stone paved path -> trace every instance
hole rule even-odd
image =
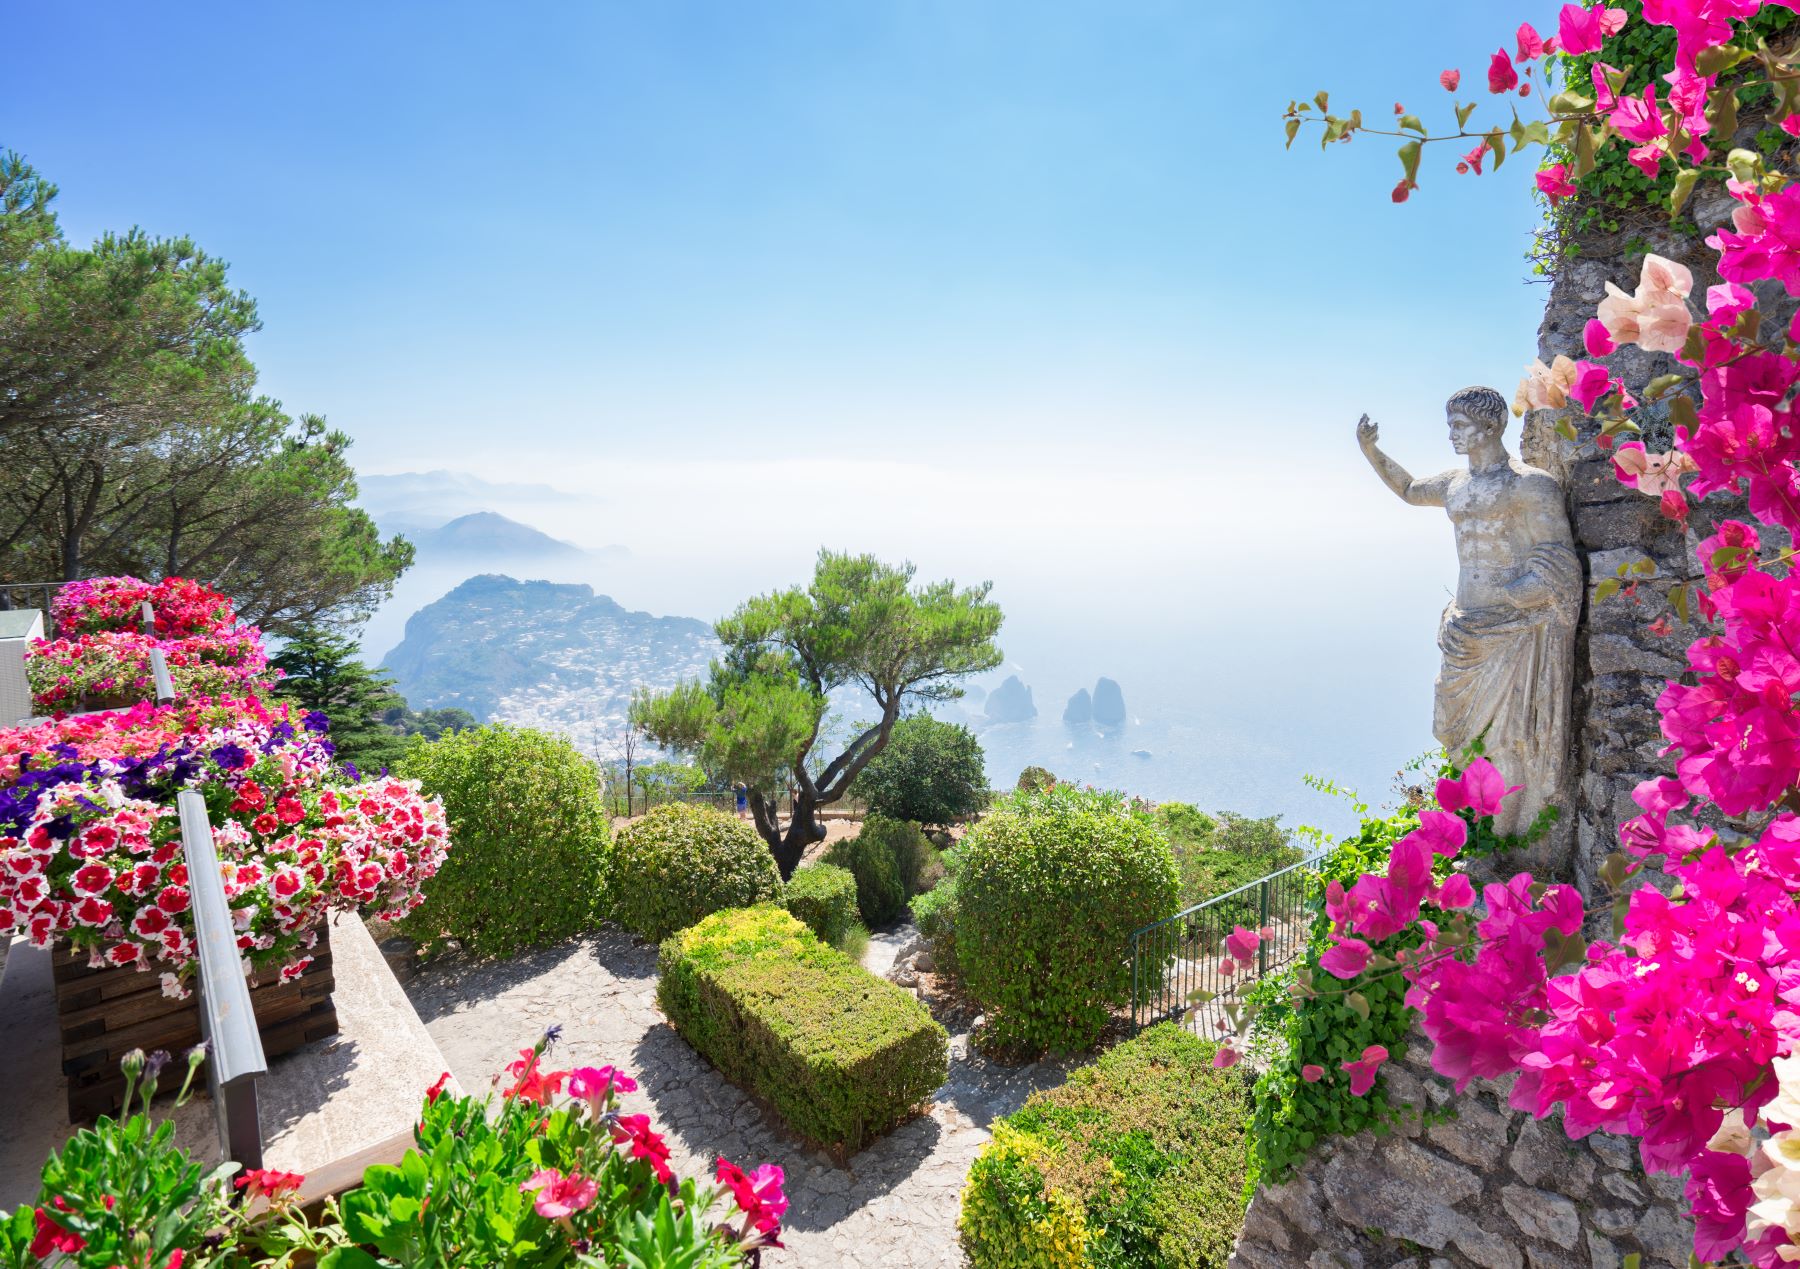
[[[655,1005],[655,949],[616,931],[508,961],[477,964],[445,962],[424,969],[407,992],[464,1089],[484,1090],[493,1074],[554,1022],[563,1026],[560,1063],[613,1064],[631,1073],[642,1087],[624,1099],[627,1111],[648,1111],[657,1129],[668,1135],[679,1173],[710,1176],[712,1160],[721,1154],[746,1167],[773,1161],[785,1167],[791,1204],[786,1223],[787,1252],[766,1258],[767,1265],[952,1266],[964,1264],[954,1233],[962,1182],[994,1118],[1013,1111],[1033,1089],[1060,1083],[1068,1067],[1052,1062],[1004,1068],[972,1052],[967,1035],[952,1035],[949,1079],[937,1094],[929,1115],[913,1120],[853,1157],[847,1169],[802,1146],[735,1087],[727,1083],[672,1030]],[[892,961],[898,935],[877,936],[866,959]]]

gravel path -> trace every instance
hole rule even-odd
[[[773,1265],[952,1266],[964,1264],[954,1231],[962,1183],[993,1119],[1017,1108],[1032,1090],[1060,1083],[1068,1067],[1052,1062],[1005,1068],[972,1051],[966,1034],[951,1035],[949,1076],[927,1114],[901,1126],[839,1167],[821,1152],[805,1150],[777,1121],[716,1073],[664,1020],[655,1003],[655,948],[612,930],[514,960],[476,964],[448,960],[424,969],[406,990],[464,1089],[477,1090],[553,1022],[563,1026],[559,1063],[614,1064],[637,1078],[641,1090],[624,1098],[628,1111],[648,1111],[657,1129],[668,1135],[679,1173],[710,1177],[713,1159],[722,1154],[747,1168],[774,1161],[785,1168],[790,1205],[785,1235],[788,1251],[764,1259]],[[889,964],[911,930],[873,937],[864,963]]]

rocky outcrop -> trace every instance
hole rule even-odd
[[[1093,716],[1093,705],[1091,696],[1086,688],[1081,688],[1071,697],[1063,713],[1062,719],[1065,723],[1078,725],[1091,723]]]
[[[1092,708],[1094,722],[1103,727],[1122,727],[1128,719],[1122,690],[1117,682],[1107,677],[1100,677],[1094,687]]]
[[[1036,717],[1038,712],[1032,697],[1032,690],[1013,674],[987,696],[984,708],[985,717],[991,722],[1021,722]]]
[[[1390,1099],[1432,1112],[1410,1116],[1389,1135],[1364,1134],[1321,1142],[1287,1183],[1259,1189],[1250,1205],[1230,1269],[1575,1269],[1619,1269],[1626,1254],[1639,1253],[1644,1268],[1686,1266],[1692,1244],[1678,1177],[1644,1174],[1633,1141],[1603,1134],[1571,1142],[1556,1119],[1540,1121],[1506,1106],[1511,1081],[1476,1081],[1459,1095],[1417,1055],[1384,1068]],[[1422,1054],[1427,1046],[1421,1038],[1409,1046],[1409,1054]]]

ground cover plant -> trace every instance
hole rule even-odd
[[[1586,904],[1573,888],[1520,875],[1485,887],[1480,912],[1465,873],[1437,874],[1512,791],[1485,762],[1437,786],[1440,807],[1390,847],[1384,865],[1326,893],[1333,940],[1319,963],[1334,979],[1355,981],[1371,970],[1403,978],[1438,1072],[1457,1082],[1514,1075],[1511,1104],[1543,1117],[1560,1108],[1568,1133],[1603,1131],[1636,1137],[1646,1170],[1683,1176],[1701,1261],[1740,1254],[1761,1267],[1790,1262],[1800,1244],[1800,1054],[1800,1034],[1783,999],[1792,992],[1800,927],[1799,713],[1792,632],[1800,622],[1800,584],[1789,549],[1766,549],[1757,524],[1725,518],[1696,533],[1700,584],[1676,583],[1651,629],[1669,633],[1696,613],[1710,624],[1688,645],[1685,680],[1669,683],[1656,703],[1675,774],[1644,781],[1601,880],[1617,889],[1658,856],[1677,893],[1642,885],[1614,902],[1612,940],[1585,941]],[[1552,148],[1537,187],[1553,205],[1578,194],[1606,152],[1669,182],[1666,211],[1679,219],[1702,181],[1719,184],[1736,207],[1708,238],[1720,280],[1697,301],[1688,267],[1647,252],[1633,293],[1614,284],[1583,332],[1588,359],[1532,366],[1514,408],[1552,410],[1565,439],[1612,452],[1618,477],[1684,525],[1710,493],[1734,495],[1776,540],[1800,530],[1800,430],[1792,426],[1792,388],[1800,376],[1800,325],[1768,318],[1800,295],[1800,196],[1785,149],[1732,149],[1740,105],[1753,106],[1788,135],[1800,134],[1800,57],[1790,50],[1794,6],[1751,0],[1659,0],[1618,8],[1566,4],[1548,37],[1526,25],[1488,61],[1487,88],[1502,95],[1562,77],[1541,118],[1486,129],[1470,123],[1477,104],[1458,105],[1455,133],[1434,135],[1402,109],[1398,203],[1416,191],[1423,147],[1456,137],[1480,137],[1458,166],[1465,174],[1535,143]],[[1357,114],[1333,115],[1323,93],[1288,110],[1290,139],[1314,119],[1328,142],[1376,130]],[[1633,393],[1604,359],[1626,345],[1669,357],[1669,370]],[[1387,1053],[1373,1048],[1341,1067],[1354,1092],[1367,1091]],[[1594,604],[1635,590],[1642,568],[1597,585]],[[1402,963],[1376,948],[1409,931],[1420,941]],[[1674,448],[1656,453],[1638,438],[1667,423]],[[1711,826],[1722,816],[1751,828],[1728,836]],[[1446,70],[1439,82],[1454,92],[1461,76]]]
[[[750,826],[726,813],[705,807],[676,803],[657,807],[619,832],[615,845],[612,915],[619,924],[649,940],[660,941],[716,911],[781,900],[782,883],[766,845]]]
[[[992,1139],[969,1170],[959,1225],[962,1245],[975,1269],[1095,1265],[1155,1265],[1178,1269],[1219,1269],[1226,1264],[1242,1222],[1246,1091],[1238,1072],[1215,1069],[1216,1046],[1172,1024],[1161,1024],[1110,1050],[1092,1064],[1075,1071],[1063,1086],[1033,1094],[1020,1110],[995,1122]]]
[[[1178,887],[1175,863],[1166,836],[1151,815],[1117,795],[1061,786],[1042,793],[1018,792],[999,802],[963,839],[955,882],[955,956],[968,992],[989,1010],[988,1036],[994,1043],[1034,1051],[1077,1051],[1094,1044],[1115,1008],[1129,1004],[1131,985],[1130,933],[1176,912]]]
[[[495,724],[447,733],[435,741],[414,740],[402,759],[398,770],[445,806],[457,847],[402,927],[427,956],[451,939],[475,956],[505,956],[590,931],[605,910],[612,852],[609,822],[603,808],[597,768],[565,738],[538,731]]]
[[[309,1213],[299,1201],[303,1175],[266,1169],[242,1173],[231,1162],[208,1171],[174,1144],[172,1122],[153,1123],[148,1106],[168,1054],[127,1055],[127,1115],[80,1131],[46,1163],[38,1199],[0,1218],[0,1266],[21,1269],[52,1263],[84,1269],[282,1269],[312,1263],[323,1269],[467,1269],[471,1266],[719,1269],[754,1261],[761,1248],[778,1246],[786,1205],[781,1167],[766,1163],[749,1172],[720,1157],[710,1182],[673,1173],[666,1144],[646,1114],[624,1113],[619,1096],[636,1091],[636,1081],[611,1066],[551,1069],[546,1061],[556,1027],[496,1078],[494,1090],[477,1099],[447,1088],[448,1073],[424,1093],[413,1144],[399,1164],[369,1166],[358,1186]],[[204,1056],[197,1048],[189,1054],[180,1103]]]
[[[1230,811],[1211,816],[1186,803],[1161,803],[1155,813],[1169,839],[1176,858],[1180,879],[1180,906],[1186,908],[1227,893],[1304,859],[1306,853],[1279,823],[1279,817],[1250,818]],[[1258,924],[1253,898],[1246,898],[1221,914],[1228,924]]]
[[[716,913],[664,941],[659,958],[658,1004],[683,1037],[728,1078],[767,1101],[800,1137],[844,1154],[854,1153],[913,1113],[947,1077],[947,1033],[909,992],[873,975],[844,954],[820,942],[798,919],[780,908],[763,906]]]

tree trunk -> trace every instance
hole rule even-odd
[[[785,832],[778,821],[776,799],[766,799],[759,791],[752,791],[749,796],[753,820],[759,832],[768,844],[784,883],[791,879],[808,847],[826,837],[826,831],[816,818],[817,801],[803,791],[794,803]]]

